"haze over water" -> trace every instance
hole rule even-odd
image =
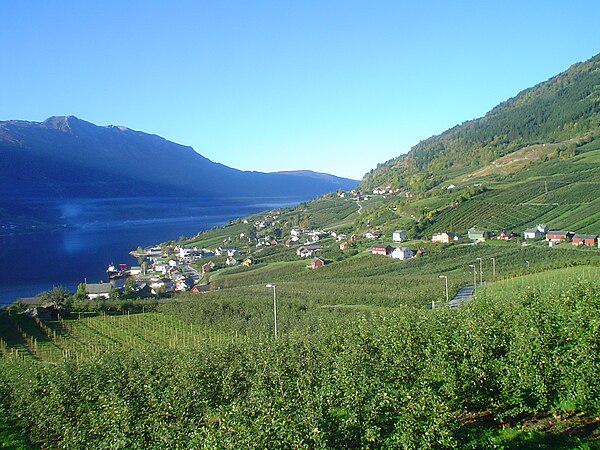
[[[307,198],[264,198],[192,199],[188,198],[98,199],[63,202],[58,201],[52,206],[60,209],[64,223],[70,227],[63,230],[0,235],[0,304],[8,304],[20,297],[29,297],[59,284],[72,291],[85,280],[91,283],[106,279],[106,268],[110,262],[134,265],[138,262],[128,254],[133,249],[171,240],[176,240],[181,236],[192,236],[200,231],[225,223],[229,220],[272,208],[291,206]]]

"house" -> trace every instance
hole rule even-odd
[[[289,248],[298,244],[297,241],[298,240],[288,239],[285,243],[286,247],[288,247]]]
[[[449,232],[445,232],[441,233],[435,234],[432,237],[431,241],[434,243],[449,243],[453,240],[454,236],[454,234]]]
[[[406,232],[402,230],[397,230],[393,232],[392,238],[394,242],[401,242],[405,240],[406,240]]]
[[[318,245],[312,244],[313,245],[308,245],[300,247],[296,250],[296,255],[301,257],[303,258],[312,257],[318,252],[322,250],[322,247]]]
[[[545,235],[548,233],[548,229],[545,225],[539,224],[534,228],[529,228],[524,231],[524,238],[527,239],[534,239],[541,236]]]
[[[547,241],[552,244],[555,244],[559,242],[568,240],[570,236],[569,237],[570,232],[560,231],[548,231],[546,235],[546,241]]]
[[[130,275],[133,276],[142,274],[142,270],[141,266],[132,266],[129,271]]]
[[[203,265],[201,269],[203,274],[206,273],[210,272],[215,268],[215,264],[211,261],[209,261],[209,262]]]
[[[57,304],[53,303],[48,303],[41,306],[34,307],[32,308],[28,308],[24,313],[24,315],[41,320],[51,320],[61,318],[69,315],[69,309]]]
[[[153,270],[156,272],[163,274],[163,275],[166,274],[169,268],[169,265],[163,262],[158,262],[153,265]]]
[[[148,283],[144,282],[136,282],[132,287],[132,292],[138,297],[148,297],[152,295],[152,291]]]
[[[175,281],[174,286],[175,291],[180,292],[186,291],[190,289],[192,283],[188,280],[186,278]]]
[[[575,234],[573,237],[572,242],[574,245],[583,246],[596,246],[597,244],[598,239],[598,235],[584,234]]]
[[[111,290],[113,286],[109,283],[97,283],[93,284],[85,284],[85,291],[88,298],[92,300],[100,298],[108,299],[110,295]]]
[[[254,264],[254,260],[252,258],[248,257],[249,258],[244,259],[242,263],[242,264],[244,267],[248,267]]]
[[[411,250],[407,248],[403,247],[397,247],[399,248],[394,248],[394,249],[391,253],[392,258],[397,259],[403,260],[412,258],[414,256],[414,252]]]
[[[238,264],[238,261],[234,258],[232,256],[228,256],[226,260],[226,265],[229,266],[234,266]]]
[[[501,231],[497,236],[497,240],[510,240],[509,233],[508,233],[505,231]]]
[[[364,237],[368,239],[376,239],[380,237],[380,235],[376,233],[370,232],[366,232],[368,233],[365,233]]]
[[[191,290],[191,292],[197,293],[201,293],[208,292],[210,289],[210,285],[208,284],[197,284],[199,285],[195,285]]]
[[[422,248],[419,248],[416,253],[417,256],[421,256],[425,254],[427,252],[426,249]]]
[[[371,247],[371,252],[372,254],[385,255],[389,255],[392,249],[389,245],[379,244],[378,244]]]
[[[159,295],[167,293],[174,292],[174,286],[173,282],[169,279],[165,278],[159,279],[156,278],[149,281],[149,286],[151,289],[151,293],[154,295]]]
[[[234,246],[220,246],[215,250],[215,254],[219,256],[228,256],[230,257],[235,256],[238,252],[237,253],[237,248]]]
[[[350,244],[347,242],[343,242],[339,245],[339,249],[342,251],[343,251],[349,248]]]
[[[481,242],[486,240],[489,236],[489,233],[485,230],[471,229],[469,230],[468,231],[468,238],[477,242]]]
[[[30,297],[16,298],[15,303],[31,307],[41,306],[44,301],[45,300],[38,296],[34,297]]]
[[[314,258],[307,267],[313,269],[320,268],[318,267],[323,267],[325,264],[324,260],[323,260],[319,258]]]

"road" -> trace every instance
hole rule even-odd
[[[460,306],[461,304],[469,302],[473,297],[475,287],[474,285],[470,285],[460,289],[452,300],[450,300],[448,305],[450,308],[454,308]]]

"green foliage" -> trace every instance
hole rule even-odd
[[[587,61],[574,65],[566,71],[521,93],[497,106],[480,119],[465,122],[439,135],[427,139],[414,146],[408,154],[387,162],[365,176],[360,186],[368,190],[378,186],[390,184],[418,191],[425,191],[440,183],[440,178],[447,178],[452,173],[458,173],[462,167],[481,167],[502,156],[531,144],[561,141],[591,135],[600,131],[600,110],[598,102],[599,90],[600,54]],[[576,152],[574,144],[568,144],[557,150],[557,158],[572,158]]]

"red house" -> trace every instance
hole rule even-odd
[[[323,267],[325,264],[324,260],[323,260],[319,258],[314,258],[316,259],[311,260],[309,267],[312,269],[317,269],[315,268]]]
[[[378,244],[373,246],[372,245],[371,250],[372,254],[386,255],[390,254],[392,248],[388,245]]]
[[[353,234],[350,238],[351,241],[356,241],[357,239],[357,235],[355,234]]]
[[[574,245],[583,246],[581,245],[592,246],[596,246],[598,237],[598,235],[576,234],[573,237],[572,242]]]
[[[550,242],[558,242],[567,240],[568,238],[569,233],[568,232],[560,231],[549,231],[546,235],[546,240]]]

